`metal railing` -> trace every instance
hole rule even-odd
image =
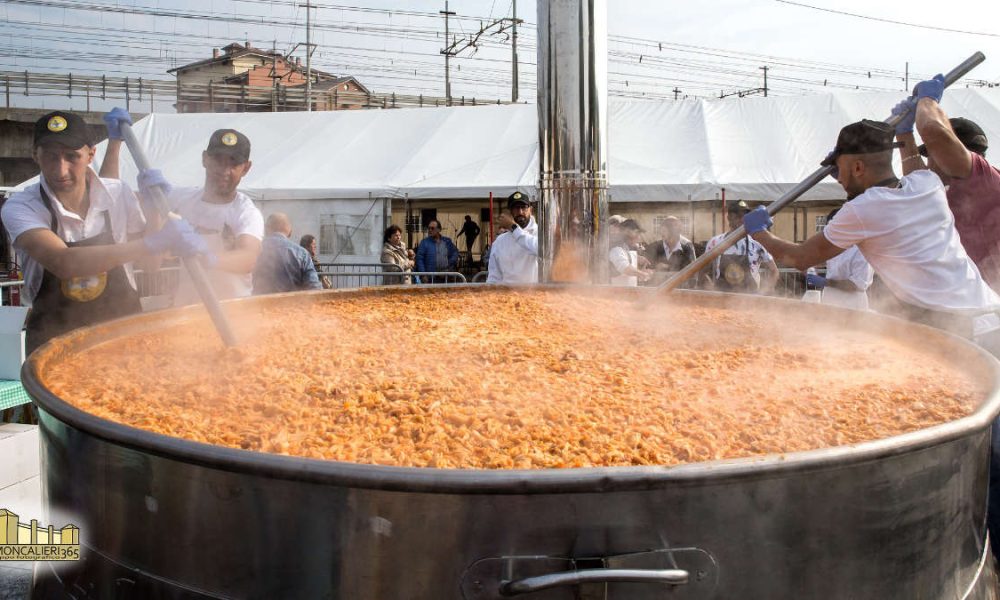
[[[137,269],[134,272],[137,289],[140,297],[165,296],[171,296],[176,292],[180,277],[181,267],[169,266],[171,267],[163,267],[156,271],[149,272]]]
[[[426,272],[378,271],[350,272],[342,272],[320,271],[319,275],[334,278],[334,287],[339,288],[369,287],[387,285],[398,285],[410,282],[417,285],[424,284],[465,283],[469,282],[461,272]]]
[[[306,109],[306,93],[304,84],[293,86],[251,86],[243,84],[205,83],[181,83],[176,80],[161,80],[144,78],[44,73],[25,71],[0,71],[0,82],[3,86],[6,108],[15,107],[19,97],[35,97],[54,96],[73,98],[85,98],[89,112],[93,100],[122,100],[129,110],[135,102],[137,110],[148,104],[151,113],[155,111],[155,104],[165,102],[176,106],[177,112],[241,112],[300,111]],[[509,100],[453,97],[450,103],[443,97],[389,93],[369,93],[338,90],[313,89],[310,94],[312,109],[316,111],[362,109],[509,104]]]

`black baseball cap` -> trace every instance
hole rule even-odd
[[[249,160],[251,147],[249,139],[243,134],[233,129],[221,129],[214,132],[211,137],[206,152],[209,154],[225,154],[236,158],[242,162],[246,162]]]
[[[839,134],[836,146],[829,156],[821,162],[822,167],[834,164],[838,155],[849,154],[867,154],[880,152],[902,147],[902,143],[894,142],[895,128],[883,122],[865,119],[861,121],[850,124],[842,128]]]
[[[507,205],[508,209],[512,208],[518,204],[522,204],[526,206],[530,206],[530,200],[528,196],[519,191],[516,191],[510,195],[507,200]]]
[[[738,214],[742,215],[750,212],[752,210],[744,200],[740,200],[737,202],[729,205],[727,209],[727,214]]]
[[[47,143],[54,142],[75,150],[85,146],[93,146],[94,143],[87,125],[83,118],[74,113],[66,111],[55,111],[46,114],[37,120],[34,126],[33,143],[34,147]]]
[[[952,128],[957,137],[967,149],[981,155],[985,154],[988,148],[988,140],[985,133],[979,125],[968,119],[959,117],[949,119]],[[918,148],[918,152],[925,157],[927,156],[926,144],[921,144]]]

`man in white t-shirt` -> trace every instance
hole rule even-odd
[[[161,220],[152,214],[148,224],[133,192],[118,180],[101,178],[90,166],[95,154],[94,142],[87,125],[79,115],[64,110],[45,114],[34,124],[33,157],[40,169],[39,182],[15,194],[2,207],[2,218],[24,272],[24,302],[32,307],[26,325],[26,349],[29,353],[50,338],[80,327],[136,313],[141,309],[132,270],[132,262],[147,259],[154,261],[167,250],[185,256],[205,251],[202,241],[188,224],[181,220],[170,220],[158,231],[153,231]]]
[[[609,260],[611,267],[611,285],[633,287],[646,282],[652,277],[652,271],[639,267],[639,252],[638,248],[641,236],[644,231],[635,219],[625,219],[619,226],[619,241],[609,249]]]
[[[894,128],[882,122],[864,120],[842,128],[835,149],[822,163],[838,167],[833,174],[848,194],[848,201],[821,233],[800,244],[781,240],[767,231],[771,220],[763,206],[745,216],[744,224],[749,235],[761,243],[781,262],[803,270],[823,262],[856,245],[900,303],[896,315],[950,331],[976,341],[994,354],[1000,354],[1000,298],[985,282],[961,244],[940,178],[929,170],[914,171],[900,179],[895,177],[892,166]]]
[[[249,138],[234,129],[219,129],[211,135],[207,149],[203,152],[202,161],[205,171],[204,187],[171,189],[167,195],[171,210],[190,222],[205,239],[215,258],[212,265],[206,264],[206,273],[219,300],[252,295],[252,273],[259,254],[264,233],[264,221],[261,213],[248,196],[236,189],[251,167]],[[175,307],[199,302],[199,295],[183,269],[173,303]],[[141,182],[141,189],[153,185],[168,185],[158,172]]]

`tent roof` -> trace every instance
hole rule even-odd
[[[225,127],[237,128],[251,138],[253,167],[241,187],[255,199],[357,198],[362,197],[463,198],[506,195],[515,189],[533,192],[537,181],[538,153],[536,106],[517,105],[358,111],[262,113],[153,114],[136,124],[135,131],[147,150],[150,162],[163,170],[174,186],[201,185],[203,177],[200,155],[212,130]],[[832,146],[842,125],[864,118],[884,118],[903,93],[838,93],[799,97],[753,97],[736,100],[618,101],[609,103],[609,178],[612,200],[633,202],[713,199],[722,186],[729,196],[774,201],[815,170]],[[990,139],[1000,140],[1000,89],[956,89],[946,93],[942,108],[951,115],[962,115],[981,124]],[[804,196],[806,200],[844,198],[841,186],[829,178]],[[127,152],[123,152],[122,178],[133,182],[136,172]]]

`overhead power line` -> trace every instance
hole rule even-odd
[[[946,32],[980,36],[995,37],[1000,37],[1000,34],[981,32],[948,28],[930,25],[912,23],[889,19],[858,14],[845,11],[810,5],[789,0],[774,0],[777,2],[820,11],[873,21],[902,26]]]

